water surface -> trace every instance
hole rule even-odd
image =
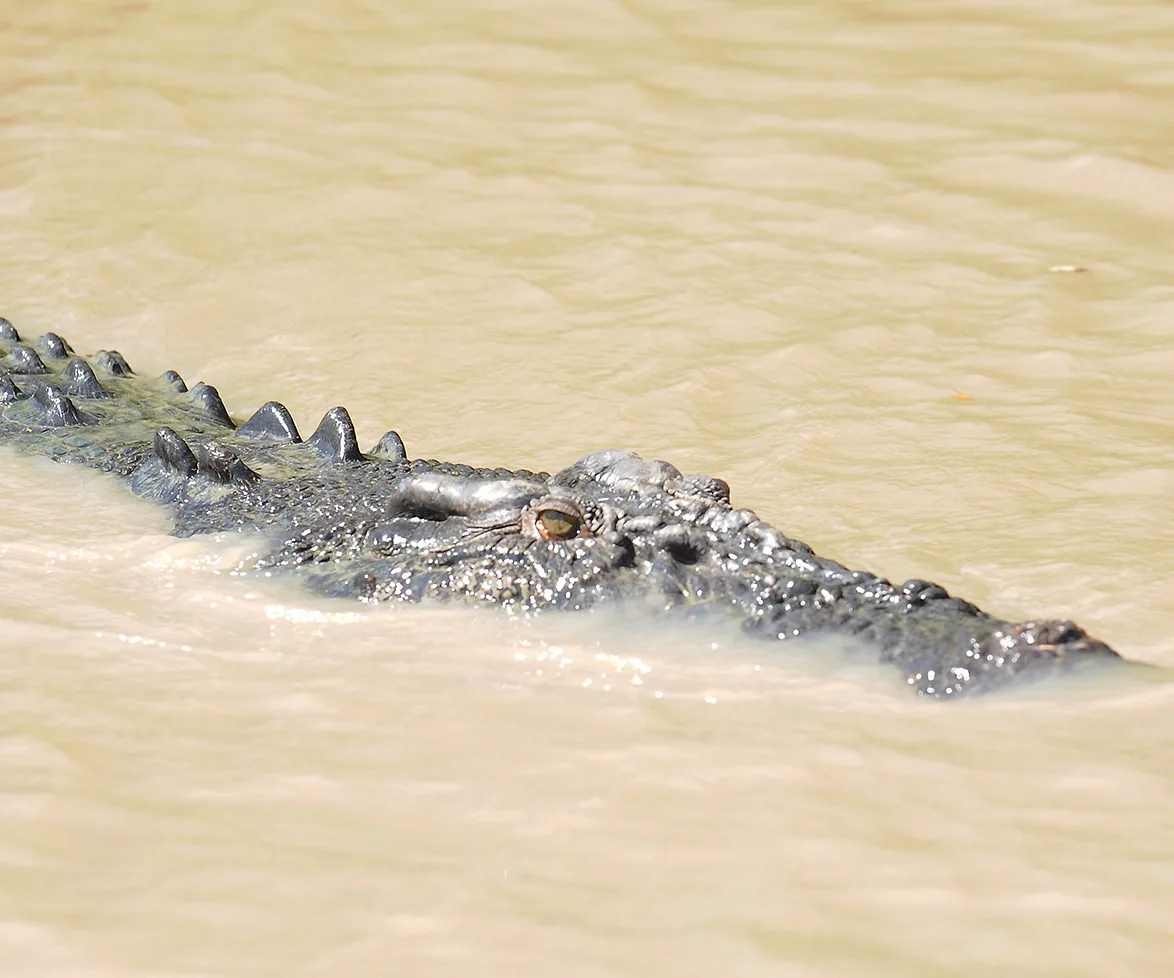
[[[894,579],[927,577],[1005,617],[1070,616],[1132,658],[1173,667],[1174,309],[1169,243],[1174,237],[1174,10],[1162,3],[531,3],[333,4],[299,12],[277,3],[13,5],[0,18],[0,312],[32,336],[54,327],[81,350],[116,347],[143,373],[170,368],[217,385],[236,414],[278,397],[307,429],[337,402],[349,407],[365,445],[394,425],[414,456],[555,470],[596,448],[623,447],[728,479],[742,504],[828,555]],[[1165,974],[1174,955],[1174,687],[1159,681],[1048,687],[953,707],[908,700],[886,674],[740,641],[723,630],[572,618],[525,621],[452,609],[352,607],[230,573],[247,546],[168,538],[166,516],[102,477],[0,454],[0,820],[0,971],[11,976],[476,976]]]

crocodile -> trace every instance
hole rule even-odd
[[[556,474],[409,458],[400,435],[390,430],[364,453],[346,408],[335,407],[304,440],[286,406],[270,400],[239,424],[229,414],[216,388],[200,382],[190,387],[171,369],[152,379],[138,376],[116,350],[80,357],[63,337],[49,331],[27,344],[9,320],[0,318],[0,440],[18,449],[110,472],[124,480],[134,494],[169,506],[175,536],[241,531],[267,541],[254,565],[258,574],[296,574],[318,593],[368,602],[442,600],[501,606],[522,613],[644,602],[659,612],[713,609],[730,617],[746,631],[780,643],[815,634],[846,635],[898,669],[906,685],[919,695],[949,700],[1090,664],[1127,661],[1069,620],[1037,619],[1015,622],[995,617],[929,581],[914,579],[898,585],[871,573],[850,570],[731,503],[728,483],[707,475],[684,475],[671,464],[619,450],[593,452]]]

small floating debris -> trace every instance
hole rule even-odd
[[[963,392],[958,390],[954,390],[952,396],[955,400],[968,402],[973,400],[972,396]]]
[[[1061,264],[1051,266],[1047,269],[1051,273],[1083,274],[1092,271],[1088,267],[1076,265]]]

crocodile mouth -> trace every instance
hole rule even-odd
[[[1111,649],[1104,643],[1090,636],[1072,621],[1064,619],[1032,619],[995,631],[985,644],[987,653],[1012,665],[1029,656],[1059,658],[1112,653]]]

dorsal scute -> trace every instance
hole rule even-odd
[[[53,360],[62,360],[72,355],[74,351],[68,342],[54,332],[46,332],[35,341],[35,346],[44,354]]]
[[[304,444],[314,449],[328,462],[334,464],[343,464],[363,461],[364,457],[359,449],[353,423],[346,409],[340,406],[328,411],[311,437]]]
[[[76,426],[91,423],[92,419],[88,419],[80,413],[72,400],[63,388],[50,384],[44,384],[36,389],[31,400],[39,423],[52,427]]]
[[[260,408],[236,430],[239,435],[251,438],[272,440],[290,444],[300,443],[302,440],[291,414],[284,405],[276,401],[269,401]]]
[[[28,394],[20,390],[11,377],[11,376],[5,373],[0,373],[0,405],[10,404],[28,397]]]
[[[173,370],[167,370],[159,377],[165,386],[178,393],[184,393],[188,392],[188,387],[179,373]]]
[[[402,439],[396,431],[390,429],[380,439],[370,454],[376,457],[392,461],[403,461],[407,459],[406,450]]]
[[[87,362],[79,358],[75,358],[70,360],[62,372],[62,377],[69,382],[69,390],[71,395],[79,397],[95,399],[114,397],[112,393],[104,388],[98,380],[93,370]]]
[[[96,366],[105,373],[117,377],[126,377],[131,376],[133,372],[126,360],[118,351],[103,351],[98,352],[94,358]]]
[[[233,452],[224,446],[213,442],[200,442],[195,445],[194,452],[197,462],[197,474],[209,478],[218,483],[226,485],[245,486],[254,484],[260,480],[259,474],[252,470]]]
[[[189,391],[187,396],[202,410],[207,419],[230,428],[235,428],[235,424],[232,420],[216,388],[200,381]]]
[[[19,344],[8,350],[8,358],[14,373],[26,375],[42,375],[49,372],[36,350],[26,344]]]
[[[153,443],[153,449],[155,454],[168,470],[177,475],[189,478],[196,475],[198,467],[197,459],[191,449],[179,434],[169,427],[163,426],[156,430]]]

